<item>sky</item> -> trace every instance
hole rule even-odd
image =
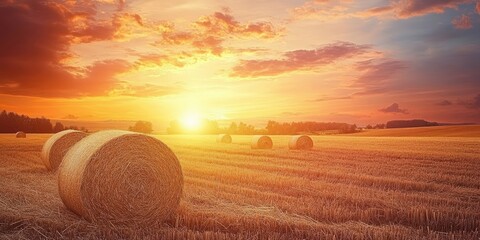
[[[170,121],[187,116],[195,116],[223,122],[242,121],[263,128],[267,120],[284,121],[329,121],[353,123],[360,125],[382,123],[394,119],[423,119],[440,122],[480,122],[480,1],[472,0],[259,0],[188,0],[172,1],[140,0],[23,0],[2,0],[0,6],[0,108],[35,117],[44,116],[48,118],[93,121],[116,120],[149,120],[158,128],[165,128]]]

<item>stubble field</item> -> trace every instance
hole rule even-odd
[[[46,170],[40,159],[40,151],[43,144],[50,135],[30,135],[25,139],[16,139],[10,134],[2,134],[0,138],[0,239],[43,239],[47,238],[66,239],[76,238],[87,239],[122,238],[187,239],[480,239],[480,138],[476,137],[385,137],[321,136],[313,137],[315,145],[312,151],[292,151],[287,148],[288,136],[273,136],[274,146],[272,150],[250,150],[250,136],[233,136],[233,144],[215,144],[215,136],[155,136],[170,146],[179,159],[183,170],[185,184],[181,203],[177,215],[160,226],[138,226],[134,229],[89,223],[67,210],[58,195],[56,174]]]

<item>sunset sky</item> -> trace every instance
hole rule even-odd
[[[43,116],[54,119],[73,119],[89,121],[112,120],[145,120],[153,122],[155,129],[164,128],[171,120],[192,115],[224,122],[241,121],[263,127],[267,120],[286,121],[331,121],[364,124],[382,123],[388,120],[417,118],[441,122],[480,122],[480,2],[472,0],[280,0],[273,1],[255,0],[230,1],[226,0],[159,1],[155,0],[104,0],[26,1],[1,0],[0,8],[0,108],[36,117]]]

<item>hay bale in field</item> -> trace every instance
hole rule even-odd
[[[217,143],[231,143],[232,141],[232,137],[228,134],[219,134],[217,137]]]
[[[181,167],[177,158],[170,148],[158,139],[143,134],[125,131],[110,130],[98,132],[83,139],[71,148],[68,152],[60,166],[58,179],[59,183],[59,193],[64,204],[71,210],[81,216],[93,222],[125,225],[152,224],[165,220],[175,212],[178,207],[183,188],[183,177]]]
[[[270,149],[273,147],[273,143],[272,140],[269,136],[263,135],[257,135],[252,137],[251,148],[254,149]]]
[[[295,136],[292,136],[289,142],[289,148],[292,149],[305,150],[313,148],[313,142],[312,138],[306,135],[299,135]]]
[[[15,138],[26,138],[26,133],[22,131],[18,131],[20,132],[17,132],[15,136],[17,137]]]
[[[67,152],[72,146],[82,139],[88,135],[84,132],[75,130],[64,130],[53,135],[44,143],[41,154],[42,159],[47,169],[55,171],[59,166]]]

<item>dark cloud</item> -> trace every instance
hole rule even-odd
[[[464,101],[460,101],[459,104],[464,106],[470,109],[476,109],[480,110],[480,94],[479,94],[476,96],[471,100]]]
[[[308,70],[326,65],[342,59],[353,57],[364,53],[371,49],[370,47],[365,45],[359,45],[348,42],[338,42],[311,50],[299,50],[287,52],[283,54],[283,58],[279,59],[255,60],[243,60],[235,66],[233,68],[230,76],[243,78],[250,77],[255,77],[274,76],[290,72],[302,70]]]
[[[397,103],[393,103],[393,104],[385,108],[381,109],[379,109],[380,112],[389,113],[397,113],[408,114],[408,113],[407,109],[401,109]]]
[[[24,1],[7,1],[0,4],[0,47],[0,93],[5,94],[50,97],[72,97],[96,95],[100,95],[115,87],[117,82],[115,76],[130,69],[131,64],[123,60],[109,60],[96,62],[86,67],[72,67],[64,64],[65,60],[72,57],[69,48],[73,42],[87,42],[111,39],[115,36],[115,30],[121,27],[126,15],[116,15],[109,24],[95,21],[96,7],[94,1],[46,1],[26,0]],[[128,15],[127,19],[138,21],[138,17]]]
[[[436,105],[441,106],[449,106],[453,104],[451,101],[447,100],[443,100],[443,101],[436,103]]]

